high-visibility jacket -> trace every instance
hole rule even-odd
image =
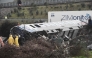
[[[10,37],[8,39],[8,44],[13,45],[14,43],[14,39],[11,34]]]
[[[18,47],[19,47],[19,45],[18,38],[19,40],[18,36],[16,36],[15,41],[15,46]]]

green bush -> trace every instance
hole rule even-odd
[[[69,51],[71,56],[75,57],[76,56],[85,56],[85,50],[80,46],[73,46],[75,47],[71,47]]]
[[[87,5],[89,9],[92,7],[91,4],[89,4]]]
[[[17,9],[14,9],[14,13],[18,12],[17,11]]]
[[[20,13],[17,13],[17,17],[20,17]]]
[[[12,14],[8,13],[7,17],[11,17],[11,15]]]
[[[72,4],[68,4],[71,6],[69,7],[74,7],[74,5]]]
[[[43,14],[42,10],[41,12],[41,16]]]
[[[83,3],[82,2],[81,7],[85,8],[86,5]]]
[[[36,15],[40,14],[39,13],[38,9],[36,12]]]
[[[80,11],[81,9],[82,8],[77,9]]]

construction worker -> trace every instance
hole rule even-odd
[[[13,39],[12,35],[10,35],[8,41],[9,44],[12,45],[14,44],[14,37]]]
[[[19,47],[19,42],[18,41],[19,37],[17,36],[16,35],[15,42],[15,46],[18,47]]]
[[[0,47],[4,47],[4,45],[1,35],[0,38]]]

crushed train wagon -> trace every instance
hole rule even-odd
[[[63,21],[57,22],[41,23],[27,24],[23,24],[16,26],[12,27],[10,31],[10,32],[13,36],[14,37],[16,35],[20,36],[19,37],[19,42],[20,44],[24,42],[29,39],[31,38],[29,37],[33,37],[37,38],[41,36],[44,36],[50,38],[48,39],[53,39],[55,37],[59,37],[57,36],[62,37],[64,37],[66,35],[71,38],[74,37],[76,37],[77,34],[79,29],[82,28],[83,25],[82,25],[81,21],[77,20],[71,20],[67,21]]]

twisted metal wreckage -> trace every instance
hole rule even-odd
[[[79,31],[78,33],[79,29],[81,29],[83,25],[87,25],[85,23],[78,20],[69,20],[67,21],[53,22],[44,23],[40,23],[28,24],[23,24],[16,26],[12,27],[10,31],[10,32],[13,36],[14,38],[16,34],[17,35],[19,36],[19,41],[20,45],[24,43],[22,42],[24,42],[32,37],[39,38],[37,37],[41,37],[47,40],[54,39],[60,39],[69,40],[69,38],[73,38],[77,36],[75,35],[78,35]]]
[[[59,45],[58,46],[62,47],[63,48],[64,56],[67,57],[68,57],[69,53],[69,48],[72,46],[69,46],[70,41],[69,43],[70,40],[72,40],[70,39],[76,37],[78,34],[80,29],[83,28],[84,24],[85,25],[87,24],[79,20],[68,20],[66,21],[52,22],[45,23],[41,23],[27,24],[23,24],[16,26],[12,27],[10,31],[10,34],[14,37],[16,37],[17,34],[19,38],[18,42],[19,42],[19,45],[16,45],[16,46],[20,47],[18,46],[21,45],[23,45],[27,39],[28,40],[29,40],[33,37],[37,38],[37,39],[41,37],[42,38],[46,40],[50,40],[54,41],[52,40],[57,41],[55,42]],[[57,47],[57,45],[55,45],[57,49],[60,47]]]

